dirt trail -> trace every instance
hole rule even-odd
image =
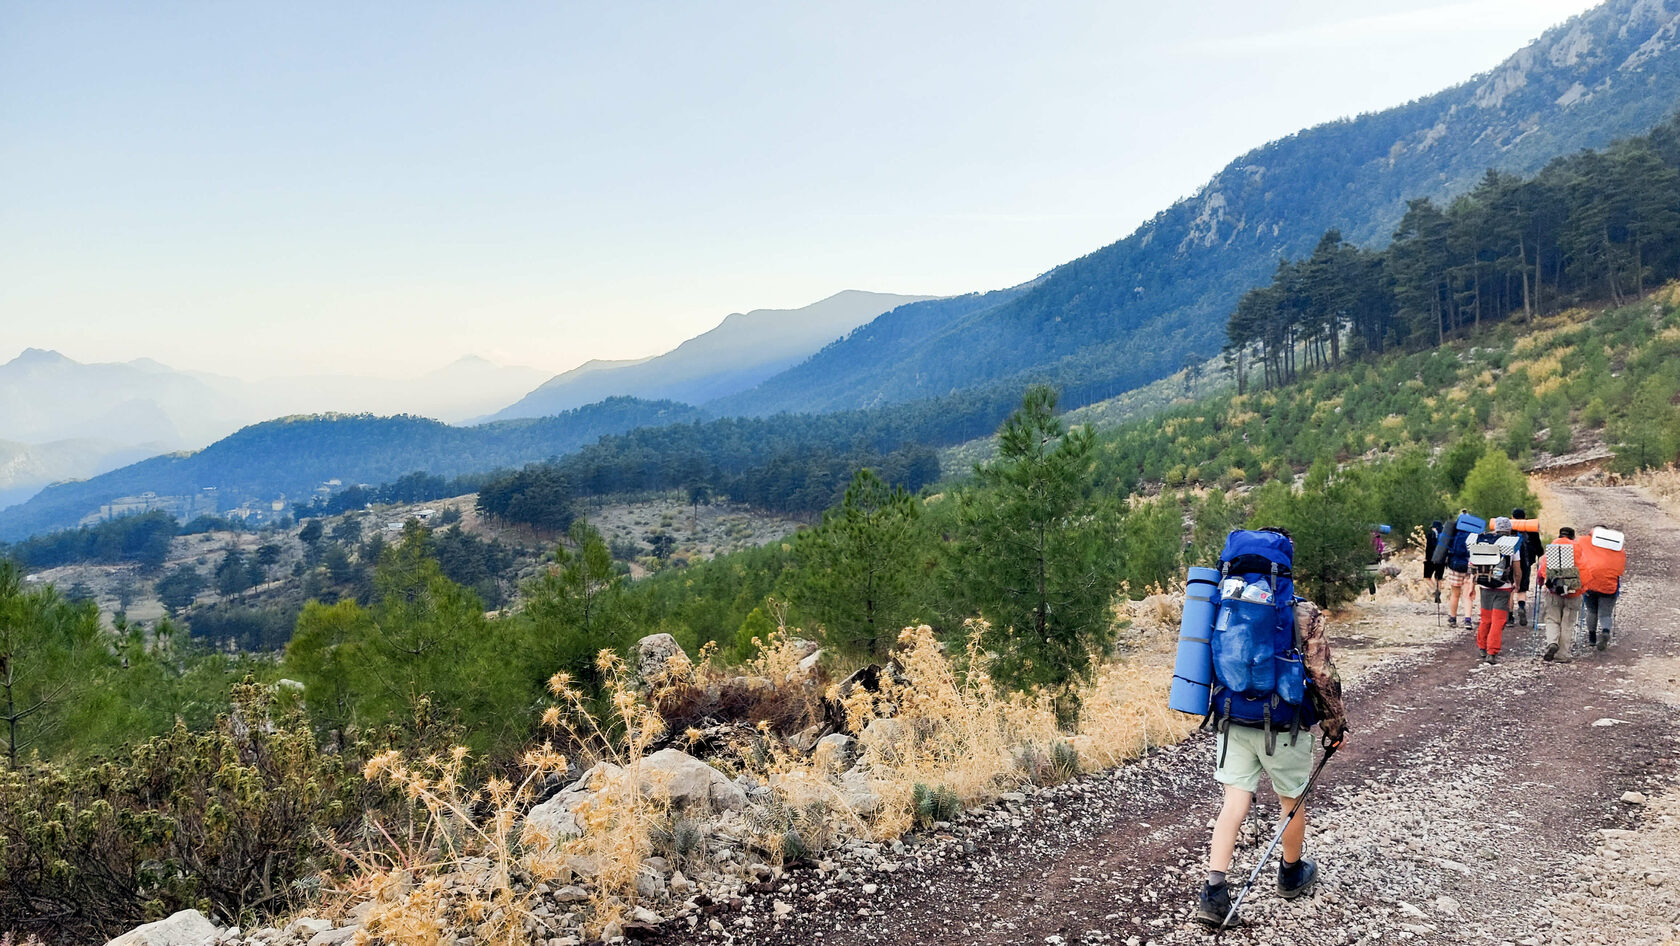
[[[1312,804],[1309,850],[1325,871],[1316,894],[1289,904],[1277,897],[1268,871],[1243,909],[1248,924],[1219,938],[1227,944],[1347,943],[1406,940],[1422,943],[1658,943],[1680,940],[1680,885],[1627,865],[1634,883],[1601,883],[1602,829],[1639,829],[1647,806],[1622,802],[1624,792],[1669,793],[1680,767],[1680,728],[1671,705],[1680,646],[1680,526],[1635,488],[1558,488],[1568,522],[1617,524],[1629,534],[1630,562],[1612,648],[1563,665],[1540,662],[1533,628],[1511,628],[1503,664],[1483,667],[1468,635],[1384,659],[1349,687],[1353,737],[1325,772]],[[1188,918],[1218,797],[1211,780],[1213,739],[1200,736],[1108,774],[1021,796],[913,842],[860,876],[801,870],[687,931],[665,931],[662,943],[836,944],[1205,943],[1214,939]],[[1388,614],[1435,641],[1433,605],[1390,604]],[[1235,869],[1247,875],[1267,826],[1252,818]],[[1351,658],[1363,642],[1349,634],[1337,642]],[[1677,829],[1666,821],[1640,834]],[[1594,897],[1602,909],[1577,908]]]

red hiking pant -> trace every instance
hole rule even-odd
[[[1497,655],[1501,650],[1503,629],[1509,619],[1509,611],[1484,607],[1481,612],[1480,621],[1477,631],[1477,643],[1479,648],[1491,655]]]

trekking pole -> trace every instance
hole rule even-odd
[[[1325,765],[1338,749],[1339,744],[1325,748],[1325,752],[1313,770],[1306,786],[1297,799],[1295,805],[1279,827],[1248,878],[1221,924],[1220,930],[1228,928],[1243,901],[1281,840],[1283,835],[1303,807],[1306,799],[1317,781],[1320,773]]]

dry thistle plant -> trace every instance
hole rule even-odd
[[[845,699],[847,715],[863,733],[860,741],[872,788],[884,801],[873,828],[879,836],[903,834],[916,820],[915,785],[950,790],[963,805],[989,800],[1021,779],[1016,757],[1023,746],[1053,743],[1058,737],[1054,713],[1045,697],[1002,693],[986,673],[977,627],[971,627],[967,671],[960,673],[940,648],[930,627],[924,625],[902,631],[898,656],[900,679],[885,681],[880,693],[856,690]]]
[[[365,778],[394,785],[429,816],[432,859],[422,861],[405,853],[401,859],[416,866],[401,872],[404,878],[418,878],[418,884],[400,882],[393,872],[377,871],[366,885],[377,892],[357,942],[381,941],[406,946],[433,946],[447,929],[472,928],[477,941],[498,946],[522,946],[528,942],[527,921],[531,915],[533,885],[515,880],[536,874],[514,833],[522,814],[534,800],[543,780],[566,772],[567,760],[547,744],[527,752],[521,762],[526,774],[517,784],[496,776],[477,789],[466,786],[461,778],[469,750],[457,745],[446,757],[430,756],[412,765],[393,749],[372,758],[363,769]]]
[[[463,783],[466,747],[411,763],[393,749],[369,761],[363,775],[398,787],[430,820],[424,854],[396,849],[378,863],[365,856],[356,857],[365,874],[354,886],[373,893],[373,904],[356,941],[422,946],[439,945],[446,930],[472,929],[475,941],[498,946],[522,946],[532,941],[538,884],[589,877],[592,901],[585,927],[594,933],[621,919],[635,898],[637,872],[651,851],[650,829],[662,819],[666,806],[656,786],[650,792],[636,770],[651,741],[664,730],[659,715],[635,692],[630,674],[620,656],[604,650],[596,662],[604,679],[608,716],[600,719],[566,674],[555,674],[548,686],[558,703],[544,711],[543,723],[582,751],[607,764],[594,768],[593,796],[574,813],[581,830],[577,836],[555,837],[523,817],[549,782],[569,772],[570,763],[549,741],[522,756],[520,782],[496,777],[475,788]]]

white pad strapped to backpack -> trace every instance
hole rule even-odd
[[[1622,551],[1624,546],[1624,536],[1622,532],[1601,527],[1592,529],[1590,541],[1592,545],[1614,551]]]

